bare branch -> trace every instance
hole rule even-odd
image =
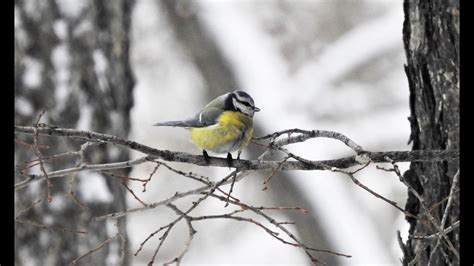
[[[155,251],[148,265],[153,265],[156,256],[159,250],[166,239],[173,226],[177,223],[182,219],[188,216],[189,213],[194,209],[210,195],[213,194],[216,189],[236,174],[237,169],[231,173],[218,182],[214,185],[208,191],[204,193],[205,195],[197,200],[198,201],[193,202],[191,207],[185,212],[181,212],[182,214],[177,218],[173,221],[167,225],[160,228],[156,231],[151,234],[145,241],[141,243],[139,250],[135,253],[135,257],[139,253],[145,243],[158,232],[166,228],[167,229],[164,233],[160,238],[160,242]],[[168,203],[167,206],[173,206]]]
[[[292,243],[282,239],[273,234],[270,234],[274,237],[278,239],[282,242],[293,246],[303,248],[308,256],[312,262],[320,262],[312,256],[308,251],[311,250],[313,251],[324,252],[340,256],[351,257],[351,255],[344,254],[328,250],[312,248],[308,247],[303,243],[298,240],[290,231],[282,225],[286,223],[280,223],[271,217],[266,214],[262,211],[261,207],[255,207],[242,203],[233,201],[229,201],[231,204],[239,206],[244,209],[247,209],[264,218],[270,223],[277,227],[278,229],[282,230],[285,234],[297,243]],[[222,201],[226,201],[226,198],[215,194],[209,195]]]
[[[62,227],[54,226],[50,226],[44,225],[34,221],[23,219],[20,217],[22,216],[41,202],[41,200],[37,200],[19,212],[15,217],[15,221],[20,223],[29,224],[42,229],[53,231],[57,231],[70,233],[81,234],[87,234],[87,231],[82,231],[78,230],[68,229]]]
[[[358,154],[364,152],[361,146],[360,146],[350,139],[344,135],[340,133],[331,131],[319,130],[313,130],[309,131],[307,130],[303,130],[295,128],[296,129],[290,129],[277,132],[262,137],[254,138],[256,140],[268,139],[269,138],[275,139],[281,135],[288,134],[288,138],[278,141],[275,145],[279,147],[286,145],[305,141],[312,138],[316,138],[320,137],[325,138],[330,138],[338,140],[342,142]],[[295,133],[299,133],[301,135],[294,136],[290,136]]]
[[[282,164],[283,164],[292,156],[286,156],[278,165],[276,168],[274,168],[268,177],[266,177],[263,183],[264,184],[264,188],[261,190],[265,190],[264,191],[268,189],[268,185],[271,179],[280,168]]]
[[[372,163],[392,163],[393,168],[388,169],[377,167],[386,171],[395,172],[402,182],[406,185],[395,162],[446,161],[459,159],[459,150],[432,150],[369,152],[343,134],[331,131],[291,129],[281,131],[255,139],[260,140],[269,139],[267,144],[257,144],[266,148],[256,160],[233,160],[232,164],[235,170],[217,182],[212,182],[210,178],[190,172],[186,173],[172,167],[161,161],[177,162],[205,166],[228,167],[228,162],[226,158],[211,157],[207,162],[202,155],[194,155],[187,153],[156,149],[136,142],[110,135],[87,131],[54,127],[37,123],[34,127],[15,126],[15,133],[33,135],[35,151],[39,152],[37,136],[59,136],[77,139],[84,141],[80,150],[46,157],[38,156],[38,159],[24,163],[24,168],[16,168],[15,174],[27,178],[14,186],[16,191],[34,182],[62,176],[85,171],[98,171],[119,179],[122,184],[143,206],[101,216],[94,219],[97,221],[107,219],[116,219],[135,212],[147,210],[162,206],[166,206],[176,212],[177,218],[151,233],[140,245],[135,255],[139,253],[147,242],[158,233],[163,232],[148,265],[153,264],[158,253],[171,231],[178,222],[185,220],[188,226],[189,236],[184,249],[172,260],[164,264],[180,263],[187,251],[196,232],[193,227],[192,222],[213,219],[230,219],[253,224],[261,228],[284,244],[302,248],[313,263],[320,262],[311,252],[324,252],[340,256],[350,257],[350,255],[309,247],[297,239],[285,226],[295,222],[277,221],[264,212],[271,210],[284,211],[299,211],[307,213],[305,209],[298,207],[258,207],[247,205],[231,195],[235,183],[241,180],[253,170],[271,170],[271,174],[264,180],[266,189],[270,180],[278,170],[323,170],[343,173],[349,177],[354,183],[373,195],[387,202],[407,215],[423,221],[420,217],[409,213],[392,201],[382,196],[361,183],[354,175]],[[201,187],[183,192],[178,192],[164,200],[150,204],[143,202],[127,185],[128,180],[142,182],[144,193],[148,183],[161,165],[179,175],[203,183]],[[319,137],[337,139],[354,151],[357,155],[331,160],[312,161],[290,152],[283,146]],[[106,144],[120,146],[141,152],[146,155],[135,160],[97,164],[90,164],[85,161],[84,152],[88,147],[98,144]],[[42,167],[42,174],[25,174],[23,170],[38,164],[41,166],[42,161],[61,157],[68,154],[74,154],[80,156],[81,163],[76,167],[47,172]],[[444,230],[445,217],[449,211],[453,195],[456,189],[459,171],[453,179],[453,184],[441,224],[439,225],[429,213],[420,195],[414,194],[418,198],[429,220],[436,229],[436,234],[419,239],[438,238],[438,244],[443,238],[451,249],[452,245],[445,235],[458,227],[458,222]],[[225,202],[225,206],[231,204],[242,208],[225,214],[215,215],[189,216],[193,210],[210,196]],[[147,178],[143,179],[117,175],[107,171],[118,169],[128,168],[149,162],[157,164]],[[186,211],[178,209],[172,202],[191,195],[202,195]],[[280,234],[258,220],[236,215],[249,210],[284,233]],[[72,264],[109,243],[112,239],[120,237],[123,249],[125,240],[119,231],[116,236],[109,238],[94,249],[74,260]],[[285,156],[283,160],[267,160],[274,151],[284,152]],[[70,180],[70,196],[75,201],[73,192],[74,176]],[[231,184],[229,193],[223,191],[221,185]],[[354,166],[360,166],[355,170],[346,169]],[[407,186],[411,192],[412,187]]]
[[[36,155],[37,155],[40,168],[46,179],[47,183],[47,196],[48,202],[52,202],[52,194],[51,190],[53,185],[51,181],[50,181],[44,166],[42,159],[42,155],[39,148],[38,147],[38,141],[37,136],[38,138],[38,132],[37,127],[38,129],[38,124],[45,112],[45,110],[43,110],[39,115],[36,122],[34,127],[31,128],[33,128],[33,132],[34,148]]]
[[[438,238],[442,235],[439,232],[428,236],[423,236],[417,235],[409,236],[410,238],[415,239],[423,239],[428,240],[436,238],[440,239]],[[447,234],[459,227],[460,223],[460,221],[456,221],[450,226],[444,229],[442,233]]]
[[[226,207],[229,205],[228,200],[230,199],[231,195],[232,191],[233,193],[234,183],[235,185],[237,171],[234,171],[234,175],[232,176],[232,180],[231,185],[229,191],[227,195],[227,201],[225,205],[223,206]]]
[[[178,266],[189,249],[191,243],[197,231],[196,231],[192,225],[192,221],[190,217],[180,210],[174,205],[170,203],[167,206],[172,209],[178,214],[176,215],[183,215],[183,216],[186,221],[188,227],[189,237],[187,241],[185,243],[185,247],[180,254],[171,261],[166,263],[164,263],[164,265],[168,265],[173,263],[177,263]]]
[[[74,189],[76,174],[75,172],[71,177],[69,183],[69,190],[68,195],[73,202],[78,205],[81,209],[85,210],[89,208],[84,204],[79,201],[76,197],[75,194]]]
[[[27,143],[23,141],[18,139],[14,139],[15,142],[19,144],[23,145],[30,149],[35,149],[35,145],[33,144]],[[37,148],[40,149],[47,149],[50,147],[46,145],[38,145]]]
[[[104,241],[94,248],[90,250],[82,255],[73,260],[69,265],[70,266],[75,266],[79,260],[85,257],[102,248],[116,238],[119,237],[119,234],[114,235],[116,236],[111,237]]]
[[[435,228],[439,234],[439,240],[444,239],[446,242],[448,247],[453,253],[459,261],[459,254],[452,243],[449,239],[444,232],[444,231],[430,212],[425,203],[424,199],[405,179],[401,174],[397,165],[394,160],[393,160],[387,156],[384,158],[393,165],[394,172],[396,173],[399,178],[399,179],[409,190],[414,196],[418,199],[422,209],[424,210],[424,213],[431,223]]]
[[[158,150],[136,142],[120,138],[111,135],[79,130],[62,128],[40,127],[36,129],[39,135],[73,137],[82,139],[88,141],[104,142],[118,145],[142,152],[156,159],[161,159],[167,161],[186,163],[204,166],[229,167],[226,158],[210,157],[209,164],[202,155],[193,155],[182,152],[174,152],[166,150]],[[364,152],[364,154],[374,162],[387,162],[383,157],[388,156],[396,162],[425,161],[441,161],[454,160],[459,157],[459,151],[441,150],[432,151],[420,150],[418,151],[398,151],[376,152]],[[325,170],[325,166],[341,168],[347,168],[359,164],[357,155],[334,160],[314,161],[310,164],[297,161],[288,161],[281,165],[280,170]],[[278,167],[279,162],[274,161],[240,160],[233,160],[233,166],[241,170],[270,170]],[[15,126],[15,132],[19,134],[34,134],[34,127]],[[289,139],[275,145],[279,146],[304,140],[298,137],[290,137]]]
[[[83,164],[79,166],[67,169],[60,170],[47,173],[48,178],[52,178],[57,177],[88,170],[95,171],[99,171],[129,168],[149,161],[153,158],[150,156],[146,156],[138,159],[115,163],[97,164]],[[37,181],[41,180],[47,175],[30,175],[22,174],[20,175],[28,177],[28,179],[19,183],[15,184],[15,190],[23,188],[33,181]]]
[[[161,164],[157,163],[154,169],[150,174],[149,178],[141,185],[143,185],[143,189],[142,192],[146,192],[146,187],[149,181],[151,181],[152,176],[155,174],[158,169],[160,165]]]
[[[460,170],[458,168],[458,170],[454,177],[453,178],[452,184],[448,198],[448,200],[442,219],[440,226],[441,229],[444,229],[448,215],[452,202],[452,200],[456,190],[459,177]],[[436,244],[430,254],[430,256],[428,262],[430,264],[432,258],[441,242],[440,241],[442,238],[439,236],[443,234],[447,234],[447,233],[445,229],[444,231],[436,234],[434,236],[438,237],[437,238]],[[455,225],[454,223],[451,227]]]
[[[335,168],[330,169],[335,172],[339,172],[345,174],[351,179],[353,183],[365,190],[374,196],[388,203],[406,215],[414,218],[418,218],[417,216],[410,213],[397,205],[397,203],[384,197],[366,186],[359,181],[359,180],[354,177],[354,174],[367,166],[369,164],[367,164],[362,167],[361,168],[354,171],[353,172],[341,169]]]
[[[200,194],[206,191],[211,187],[216,186],[216,190],[218,190],[225,194],[227,194],[220,190],[218,186],[229,184],[233,181],[228,179],[233,173],[233,172],[221,180],[218,184],[210,183],[204,186],[181,193],[177,192],[172,196],[164,200],[150,204],[145,207],[134,208],[119,212],[111,213],[106,215],[100,216],[95,218],[96,221],[107,219],[116,219],[135,212],[147,210],[157,208],[155,207],[166,205],[187,196],[192,195]],[[249,174],[249,171],[243,171],[238,173],[235,182],[237,182]]]
[[[138,254],[142,249],[145,243],[150,239],[156,234],[165,229],[170,230],[170,228],[176,221],[176,220],[166,225],[161,227],[155,231],[150,234],[140,245],[140,246],[136,252],[135,251],[134,256],[137,256]],[[162,239],[163,237],[163,236],[159,238]]]
[[[19,212],[15,217],[15,218],[19,218],[34,207],[41,202],[41,199],[38,200],[32,203],[28,206],[22,210],[20,211]]]
[[[458,186],[458,185],[460,170],[458,170],[453,178],[453,179],[450,191],[448,198],[448,202],[445,208],[441,223],[441,228],[444,228],[452,202],[455,190]]]
[[[27,161],[26,161],[17,165],[17,169],[21,172],[23,173],[23,171],[37,165],[39,165],[39,159],[37,158]],[[42,160],[45,161],[49,161],[54,160],[70,155],[77,155],[77,152],[73,151],[69,152],[67,152],[50,156],[46,156],[42,157]]]
[[[15,218],[15,221],[20,223],[29,224],[39,228],[51,231],[58,231],[66,233],[83,234],[87,234],[88,232],[86,231],[70,229],[65,228],[56,226],[48,226],[34,221],[17,218]]]

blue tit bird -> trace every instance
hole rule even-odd
[[[237,90],[220,96],[210,102],[195,116],[185,120],[164,122],[155,124],[154,126],[162,126],[181,127],[190,129],[190,139],[193,144],[202,149],[205,160],[209,163],[209,156],[207,151],[211,151],[219,154],[227,153],[227,161],[230,168],[232,165],[232,157],[231,152],[238,151],[237,159],[240,159],[241,151],[247,146],[251,139],[253,134],[253,119],[254,113],[261,110],[255,106],[254,101],[250,95],[243,91]]]

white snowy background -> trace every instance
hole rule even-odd
[[[403,10],[402,1],[316,1],[197,1],[195,11],[215,39],[243,88],[251,95],[261,110],[254,119],[267,133],[292,128],[332,130],[345,134],[368,151],[410,150],[407,144],[409,133],[408,84],[403,69],[405,61],[402,39]],[[132,111],[132,133],[129,138],[152,147],[201,154],[188,140],[188,134],[184,129],[151,127],[155,122],[185,118],[192,115],[211,99],[206,98],[205,85],[186,52],[178,43],[159,5],[150,0],[137,0],[133,12],[131,59],[137,82],[134,93],[135,105]],[[301,193],[311,200],[314,209],[336,251],[351,254],[352,258],[337,258],[341,265],[361,265],[400,264],[401,254],[396,238],[397,229],[406,240],[408,225],[399,211],[355,185],[345,176],[325,171],[295,171],[290,174],[300,186]],[[183,262],[197,264],[309,264],[308,260],[302,250],[280,243],[256,226],[225,220],[214,220],[195,224],[197,233]],[[150,233],[169,222],[175,214],[165,207],[129,215],[127,220],[132,254]],[[132,187],[146,203],[157,202],[181,191],[200,186],[182,177],[160,168],[148,186],[147,192],[141,193],[141,184]],[[380,171],[372,165],[356,176],[367,186],[404,207],[407,192],[393,174]],[[289,147],[292,152],[309,159],[334,159],[351,154],[347,147],[335,140],[317,139]],[[187,228],[183,222],[174,230],[158,255],[157,263],[169,261],[181,251],[187,238]],[[236,184],[235,196],[257,205],[271,204],[267,193],[245,180]],[[217,180],[228,174],[228,169],[211,169],[180,164],[169,164],[184,171],[191,171],[207,175]],[[133,264],[147,264],[158,242],[156,236],[137,257],[133,256]],[[210,201],[197,208],[195,214],[213,214],[225,212],[222,202]],[[147,178],[154,165],[135,167],[130,176]],[[130,207],[141,205],[131,196],[128,200]],[[189,206],[191,200],[183,200],[177,206]],[[400,163],[403,172],[409,165]]]
[[[403,68],[405,61],[402,39],[403,7],[400,0],[346,0],[280,1],[260,0],[197,1],[194,10],[213,37],[229,63],[243,89],[252,95],[260,111],[253,120],[267,133],[293,128],[330,130],[345,134],[368,151],[410,150],[407,142],[410,132],[408,117],[408,85]],[[135,106],[132,110],[132,132],[129,139],[157,148],[201,154],[188,140],[188,133],[184,129],[151,127],[156,122],[186,118],[192,115],[208,102],[205,84],[184,48],[180,45],[156,0],[136,0],[132,20],[131,61],[137,83],[134,89]],[[400,264],[401,252],[396,239],[397,229],[406,241],[408,225],[399,211],[355,185],[346,176],[325,171],[291,171],[291,177],[299,184],[300,193],[311,201],[312,206],[305,206],[322,224],[335,251],[351,254],[352,258],[337,258],[340,265],[363,265]],[[225,220],[212,220],[195,223],[196,233],[183,264],[309,264],[306,254],[299,249],[282,244],[254,225]],[[149,234],[172,220],[176,215],[166,207],[160,207],[148,211],[129,214],[127,224],[132,265],[145,265],[150,260],[158,243],[158,236],[149,241],[137,257],[132,255]],[[131,184],[132,189],[148,204],[201,185],[160,168],[143,194],[141,184]],[[360,182],[404,207],[407,193],[394,174],[376,170],[372,164],[357,175]],[[346,146],[334,140],[316,139],[288,147],[293,153],[312,160],[335,159],[352,154]],[[233,194],[248,204],[272,206],[271,194],[262,190],[262,180],[250,183],[252,175],[235,185]],[[184,247],[188,235],[186,225],[181,222],[172,232],[158,255],[156,263],[164,263],[174,258]],[[80,183],[88,199],[107,200],[112,198],[99,176]],[[230,170],[169,163],[184,172],[191,171],[211,177],[215,181],[228,174]],[[230,211],[222,202],[210,200],[198,207],[192,215],[217,214]],[[26,62],[25,85],[34,86],[40,83],[41,64],[31,60]],[[59,7],[72,16],[81,9],[82,1],[61,0]],[[60,46],[53,55],[53,62],[59,70],[69,59],[64,47]],[[130,176],[139,178],[148,177],[154,166],[149,164],[135,168]],[[58,98],[63,97],[68,74],[66,70],[58,73]],[[32,107],[21,97],[14,102],[25,113],[31,113]],[[64,35],[65,25],[59,22],[55,27],[59,37]],[[175,203],[181,207],[189,207],[194,197]],[[141,206],[134,198],[128,195],[129,208]],[[95,55],[96,71],[102,71],[100,55]],[[81,120],[77,128],[85,129],[90,122]],[[409,164],[399,163],[401,170],[405,170]],[[274,217],[286,220],[283,213]],[[244,152],[242,158],[254,159]],[[142,154],[132,153],[136,158]]]

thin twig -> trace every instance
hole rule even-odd
[[[346,136],[340,133],[331,131],[319,130],[313,130],[309,131],[307,130],[303,130],[295,128],[296,129],[290,129],[277,132],[267,135],[262,137],[254,138],[256,140],[260,140],[270,138],[276,139],[278,137],[284,134],[288,134],[289,135],[286,139],[280,140],[277,146],[281,146],[294,143],[302,142],[307,140],[307,139],[320,137],[325,138],[332,138],[338,140],[342,142],[358,154],[364,152],[361,146],[360,146]],[[301,135],[293,136],[290,135],[295,133],[299,133]]]
[[[207,185],[211,187],[212,183],[208,177],[196,174],[192,172],[190,172],[186,173],[174,168],[163,162],[157,161],[153,161],[161,165],[162,165],[169,170],[179,175],[192,179]]]
[[[127,215],[136,212],[152,209],[157,208],[155,207],[166,205],[175,201],[181,198],[191,195],[200,194],[206,191],[210,188],[209,185],[206,185],[201,187],[184,192],[179,193],[177,192],[172,196],[164,200],[149,204],[145,207],[134,208],[101,216],[95,218],[96,221],[107,219],[116,219]],[[230,184],[231,181],[227,179],[233,174],[233,172],[224,178],[218,184],[212,183],[212,187],[216,187],[216,189],[220,191],[226,195],[226,193],[221,190],[219,190],[219,186]],[[235,182],[237,182],[249,174],[249,171],[243,171],[239,173],[238,172],[237,177]]]
[[[125,235],[121,232],[122,230],[120,229],[119,220],[116,220],[115,227],[116,225],[117,231],[117,235],[120,239],[121,245],[120,251],[121,249],[120,263],[117,265],[123,265],[124,260],[125,256],[126,243],[126,239]]]
[[[443,234],[447,234],[446,230],[444,230],[450,207],[451,207],[452,201],[453,198],[455,193],[453,192],[456,190],[459,177],[460,170],[458,168],[458,170],[453,178],[452,184],[448,198],[448,201],[446,206],[445,209],[440,226],[441,229],[444,229]],[[437,249],[441,242],[440,241],[442,238],[438,235],[441,235],[441,233],[438,233],[437,240],[435,245],[431,252],[428,260],[428,264],[430,264],[433,257]]]
[[[228,201],[230,198],[233,191],[234,186],[236,179],[237,172],[239,170],[236,170],[235,172],[234,170],[234,175],[232,176],[232,180],[231,184],[230,189],[227,195],[227,201],[225,205],[223,206],[226,207],[229,205]]]
[[[70,262],[69,266],[75,266],[79,260],[93,253],[102,248],[116,238],[119,237],[119,234],[114,235],[116,236],[111,237],[104,241],[94,248],[90,250],[82,255],[81,255],[72,261]]]
[[[409,238],[414,239],[421,239],[428,240],[436,238],[440,239],[438,238],[442,235],[439,232],[434,234],[426,236],[419,235],[415,235],[409,236]],[[459,219],[458,221],[455,222],[450,226],[444,229],[442,233],[447,234],[459,227],[460,223]]]
[[[277,228],[281,230],[289,237],[295,241],[295,243],[292,243],[285,240],[282,241],[283,243],[298,247],[303,248],[312,261],[313,262],[320,262],[312,256],[308,251],[310,250],[315,251],[329,253],[335,255],[347,257],[351,257],[351,255],[344,254],[328,250],[322,249],[310,248],[301,242],[289,231],[283,226],[274,219],[266,214],[261,210],[258,207],[256,208],[249,205],[238,202],[233,201],[229,201],[231,204],[242,207],[242,208],[247,209],[264,218],[270,223],[277,227]],[[214,194],[209,195],[222,201],[225,201],[227,198]]]
[[[119,169],[128,168],[147,162],[152,159],[152,156],[146,156],[138,159],[121,162],[116,163],[96,164],[83,164],[77,167],[55,171],[48,173],[47,174],[49,178],[53,178],[62,176],[83,171],[99,171]],[[47,175],[29,175],[21,174],[30,178],[27,182],[26,180],[19,183],[15,184],[15,190],[23,188],[32,182],[40,180]]]
[[[144,206],[148,206],[144,201],[139,198],[127,184],[127,177],[115,174],[111,172],[106,171],[102,171],[103,174],[114,177],[118,178],[122,181],[119,182],[124,186],[127,191],[131,193],[134,198]]]
[[[32,203],[28,206],[22,210],[14,217],[19,218],[22,216],[27,212],[37,205],[41,202],[41,199],[38,200]]]
[[[25,170],[33,167],[39,165],[39,160],[38,158],[23,162],[17,165],[17,169],[21,172],[23,172]],[[43,162],[46,161],[50,161],[59,159],[65,156],[72,155],[77,155],[77,152],[73,151],[69,151],[71,152],[67,152],[59,154],[48,156],[42,157]]]
[[[34,221],[17,218],[15,218],[15,221],[22,223],[29,224],[39,228],[51,231],[59,231],[65,233],[83,234],[87,234],[88,232],[86,231],[70,229],[65,228],[56,226],[48,226]]]
[[[134,256],[137,256],[138,254],[142,249],[145,243],[155,235],[161,231],[168,228],[173,225],[174,221],[166,225],[161,227],[150,234],[140,245],[138,249],[134,254]]]
[[[191,172],[186,173],[177,169],[174,168],[163,162],[155,161],[153,161],[161,165],[162,165],[169,170],[179,175],[195,180],[204,184],[209,188],[213,186],[214,184],[210,179],[209,177],[201,175]],[[217,190],[227,196],[237,201],[239,201],[239,200],[228,193],[224,191],[220,188],[218,186]],[[240,172],[239,176],[241,176],[242,172]],[[235,182],[234,178],[231,182]],[[206,187],[201,187],[204,188]]]
[[[414,196],[418,199],[421,206],[424,211],[424,213],[431,223],[436,230],[436,231],[440,233],[439,239],[440,238],[441,238],[445,240],[449,249],[451,250],[458,260],[459,260],[459,254],[452,243],[443,231],[443,230],[432,215],[429,212],[424,200],[418,192],[407,182],[403,176],[402,176],[397,164],[396,164],[394,160],[393,160],[387,156],[386,155],[385,159],[392,164],[394,170],[399,179],[410,191]]]
[[[155,174],[158,169],[160,165],[159,163],[156,163],[156,165],[152,172],[150,174],[148,179],[142,184],[143,188],[142,192],[146,192],[146,187],[149,181],[151,181],[152,176]]]
[[[268,190],[268,185],[271,179],[275,174],[281,167],[290,157],[291,156],[286,156],[277,166],[277,167],[273,169],[269,176],[263,181],[264,186],[262,190],[264,191]]]
[[[170,203],[167,206],[174,210],[178,215],[183,215],[188,227],[189,237],[187,241],[185,243],[185,247],[178,256],[176,256],[173,260],[166,263],[164,263],[164,265],[168,265],[174,263],[178,264],[179,265],[182,260],[184,256],[188,251],[191,243],[197,231],[196,231],[192,225],[192,221],[189,216],[180,210],[174,205]]]
[[[86,210],[89,208],[84,204],[82,203],[76,198],[74,190],[75,180],[77,173],[73,173],[71,177],[69,183],[69,190],[68,194],[71,200],[81,208],[81,209]]]
[[[357,170],[353,172],[341,169],[335,168],[331,168],[331,171],[335,172],[339,172],[345,174],[351,179],[353,183],[365,190],[374,196],[386,202],[405,214],[407,216],[412,217],[416,219],[419,218],[415,215],[410,213],[404,209],[399,206],[398,206],[397,202],[388,199],[369,188],[363,184],[356,178],[355,179],[354,173],[358,172],[360,169]],[[364,165],[361,169],[366,167],[368,165]]]
[[[259,210],[269,210],[286,211],[297,211],[301,212],[305,214],[308,214],[309,212],[308,210],[300,207],[266,207],[263,206],[259,207],[253,207],[254,209]]]
[[[159,250],[164,242],[164,241],[167,237],[172,228],[172,226],[170,226],[159,239],[160,239],[160,242],[157,248],[156,248],[154,253],[150,261],[147,265],[149,266],[153,265],[155,258]]]
[[[459,169],[454,176],[453,179],[451,187],[447,204],[445,208],[445,209],[440,226],[442,227],[443,229],[446,223],[449,211],[452,204],[452,201],[455,193],[454,192],[458,186],[458,183],[460,171]]]
[[[33,144],[27,143],[23,141],[18,139],[14,139],[15,142],[19,144],[23,145],[30,149],[35,149],[35,145]],[[37,148],[40,149],[47,149],[50,147],[46,145],[38,145]]]
[[[174,225],[186,216],[202,202],[211,194],[213,194],[215,190],[229,180],[229,178],[233,176],[237,170],[235,170],[213,186],[209,190],[205,195],[197,200],[198,201],[193,202],[192,206],[185,212],[184,212],[177,218],[172,222],[167,225],[162,227],[148,236],[145,241],[141,243],[139,250],[135,253],[135,257],[146,242],[154,236],[155,234],[164,229],[168,228],[160,238],[160,242],[155,251],[149,263],[148,264],[149,266],[153,265],[156,256],[158,252]]]
[[[38,124],[41,118],[44,115],[45,111],[44,109],[39,115],[33,128],[33,138],[36,155],[37,155],[40,168],[43,173],[47,183],[47,196],[48,202],[52,203],[52,194],[51,190],[53,185],[49,178],[44,166],[42,159],[42,155],[38,147],[38,138],[37,140],[38,134]]]

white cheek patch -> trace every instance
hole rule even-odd
[[[233,104],[235,108],[243,113],[244,113],[252,117],[254,112],[252,108],[245,105],[239,102],[234,98],[233,100]]]
[[[232,98],[233,104],[233,105],[236,109],[240,109],[239,108],[240,103],[234,98]]]

